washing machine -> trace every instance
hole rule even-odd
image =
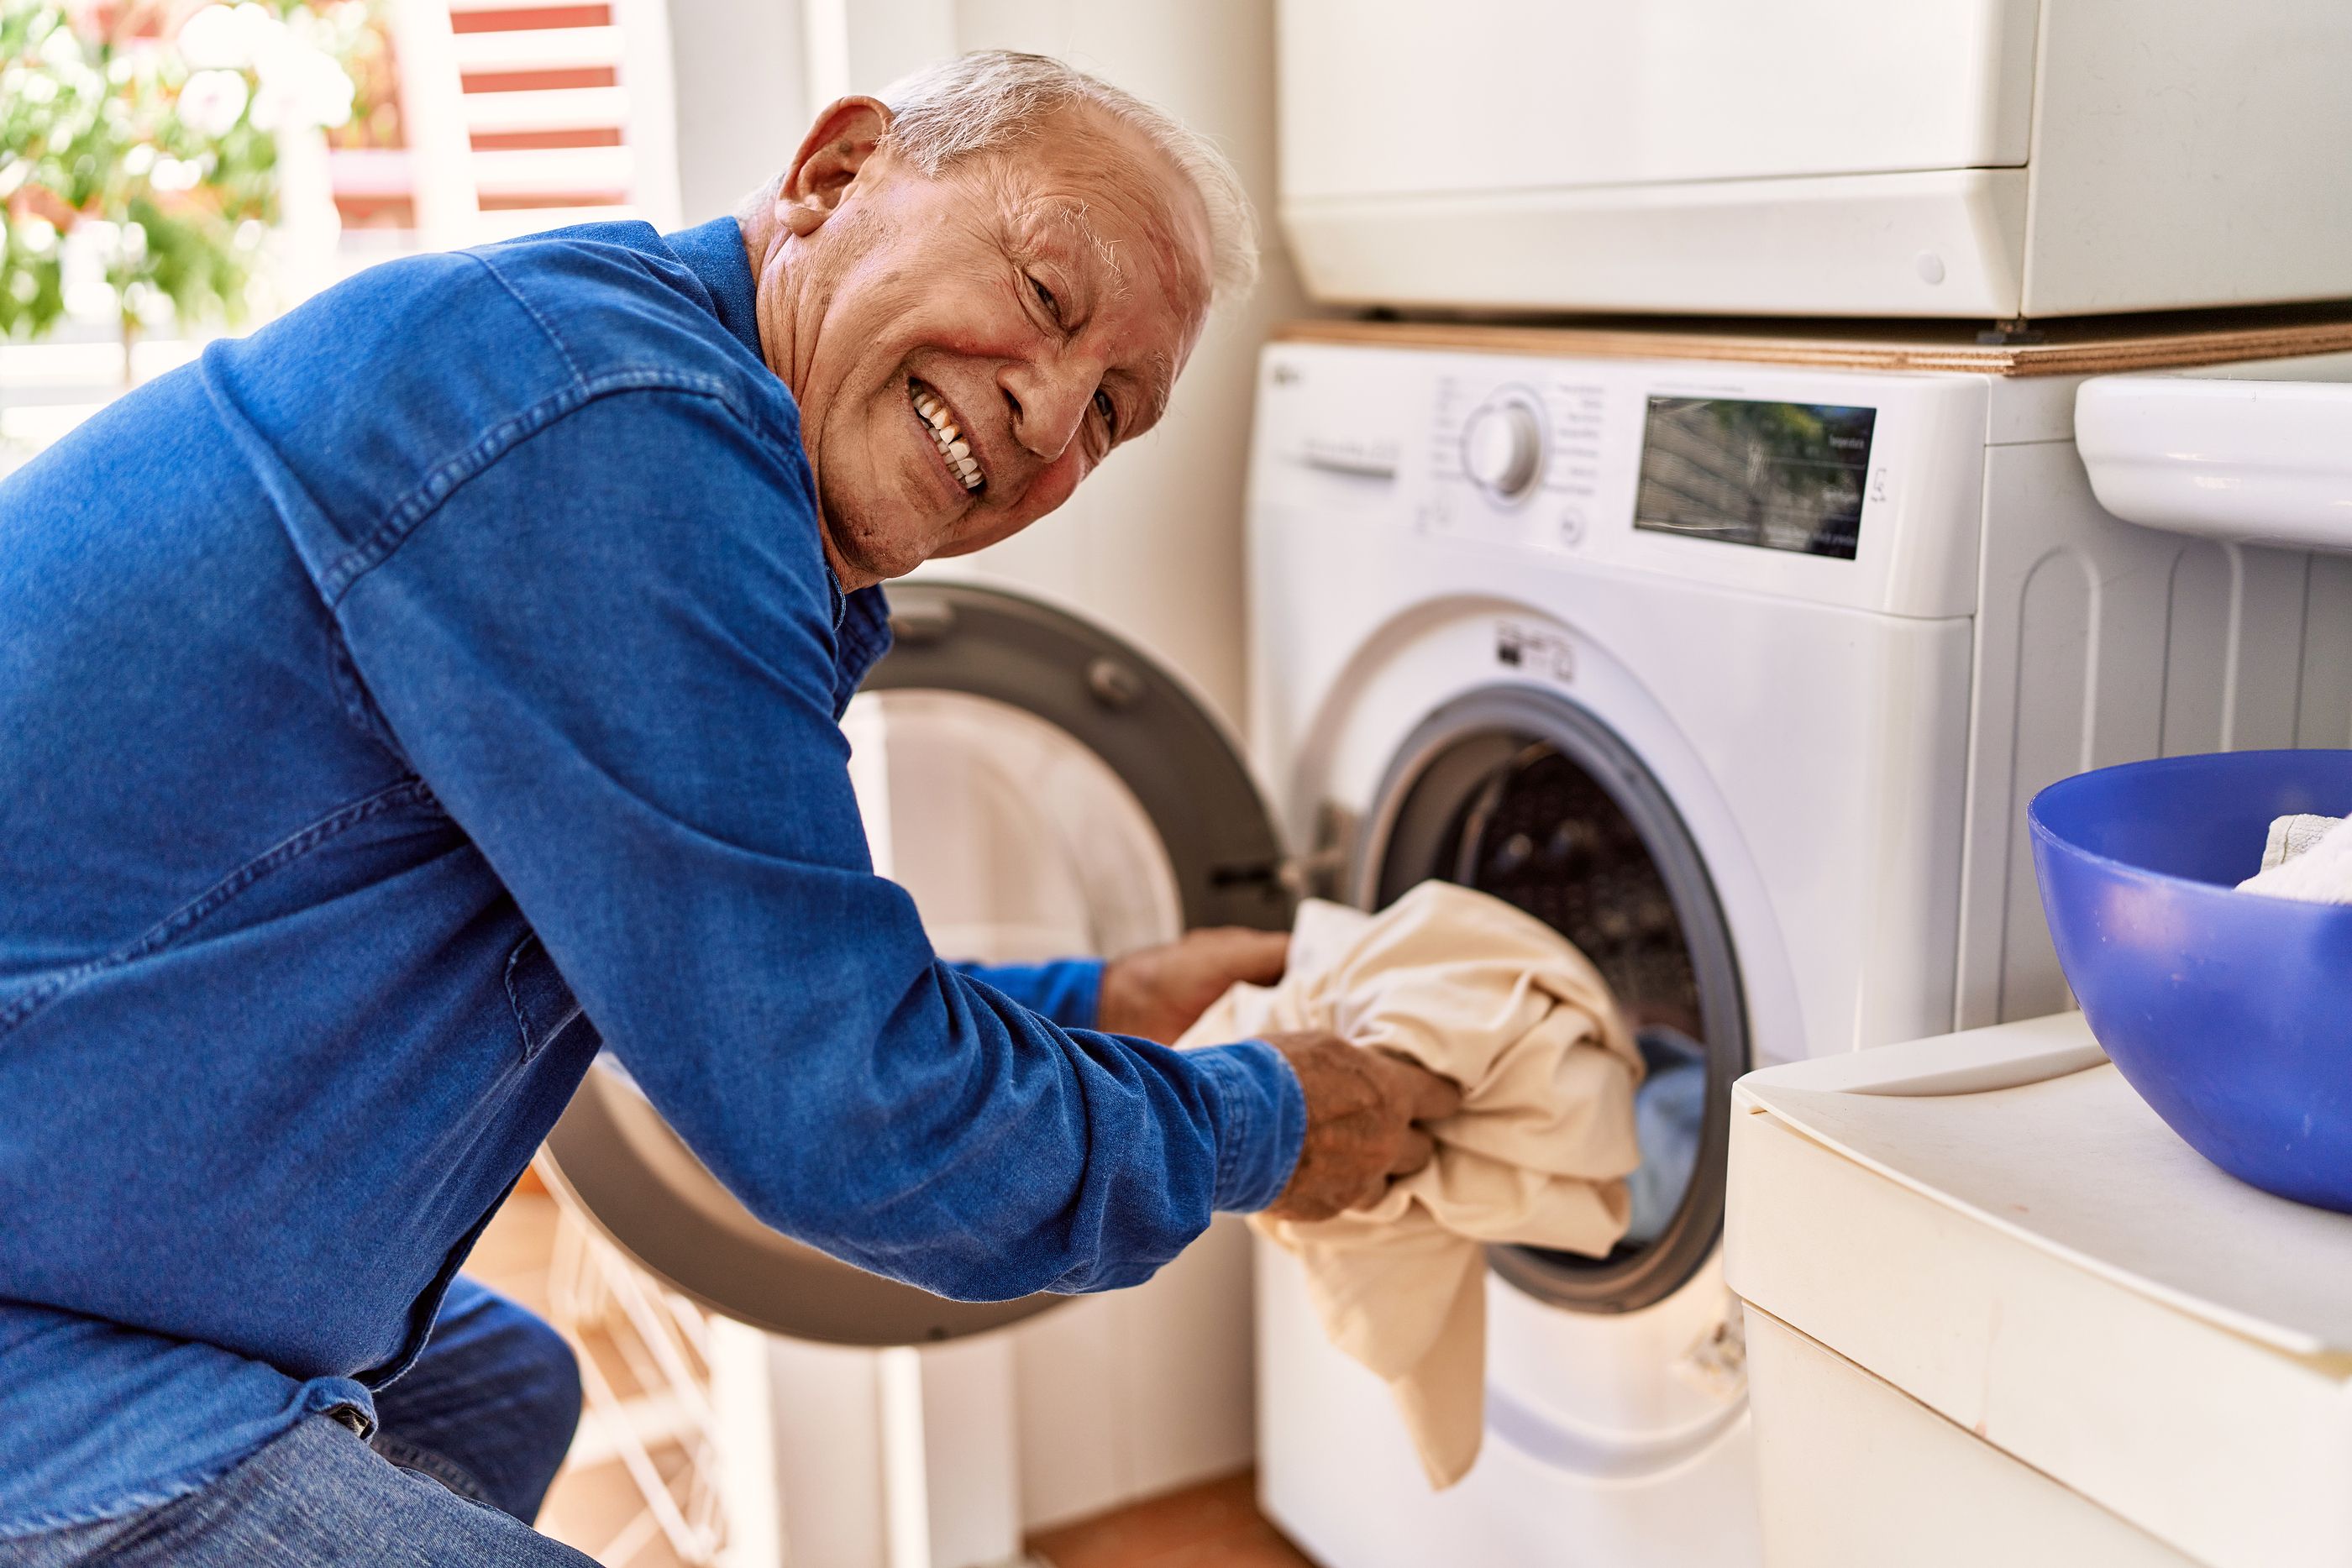
[[[1292,850],[1328,893],[1375,907],[1430,876],[1476,884],[1545,918],[1594,957],[1633,1018],[1694,1041],[1706,1074],[1696,1157],[1670,1223],[1601,1260],[1507,1247],[1491,1250],[1486,1443],[1467,1479],[1433,1494],[1377,1380],[1323,1340],[1291,1260],[1263,1248],[1258,1277],[1261,1499],[1269,1516],[1328,1568],[1470,1563],[1683,1568],[1759,1560],[1741,1324],[1718,1262],[1731,1081],[1749,1068],[2059,1009],[2067,997],[2040,914],[2021,817],[2036,788],[2083,768],[2141,756],[2352,738],[2352,568],[2343,559],[2189,538],[2118,521],[2096,505],[2071,437],[2074,390],[2088,371],[2287,355],[2306,380],[2352,377],[2333,329],[1989,347],[1966,337],[1876,340],[1336,322],[1291,329],[1263,352],[1250,495],[1254,744]]]

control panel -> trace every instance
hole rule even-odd
[[[1680,578],[1916,615],[1965,614],[1973,602],[1989,389],[1980,374],[1825,371],[1769,365],[1577,359],[1277,341],[1267,348],[1253,456],[1253,505],[1261,511],[1309,508],[1475,549],[1504,549],[1564,563],[1670,572]]]

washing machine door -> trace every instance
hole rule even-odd
[[[1644,1166],[1631,1180],[1634,1226],[1606,1259],[1519,1247],[1490,1248],[1490,1264],[1505,1281],[1548,1304],[1590,1312],[1632,1313],[1667,1299],[1708,1263],[1722,1231],[1731,1083],[1749,1067],[1748,1019],[1736,948],[1705,859],[1673,800],[1635,750],[1599,715],[1555,689],[1502,685],[1467,692],[1438,708],[1409,735],[1392,760],[1368,822],[1357,869],[1357,895],[1374,909],[1432,877],[1475,886],[1532,913],[1569,937],[1597,965],[1638,1033],[1651,1071],[1636,1104]]]
[[[1277,834],[1246,768],[1223,729],[1173,676],[1118,638],[1053,607],[988,588],[919,582],[892,588],[894,650],[877,665],[843,721],[876,870],[908,889],[941,956],[998,964],[1118,954],[1212,924],[1286,929],[1292,903],[1283,887]],[[1065,1300],[1046,1294],[995,1304],[954,1302],[856,1269],[763,1227],[701,1165],[609,1056],[599,1060],[547,1142],[557,1179],[610,1239],[656,1276],[718,1312],[779,1334],[856,1345],[908,1344],[950,1339],[1020,1322]]]

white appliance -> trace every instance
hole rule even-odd
[[[1311,291],[1330,302],[1491,308],[2019,319],[2352,297],[2352,10],[2335,0],[1783,0],[1768,5],[1721,0],[1280,0],[1283,220]]]
[[[1699,1040],[1710,1071],[1701,1155],[1675,1221],[1651,1244],[1594,1262],[1505,1249],[1493,1253],[1486,1447],[1463,1484],[1431,1494],[1379,1383],[1321,1338],[1287,1258],[1260,1252],[1260,1484],[1268,1513],[1328,1568],[1463,1563],[1640,1568],[1753,1563],[1758,1553],[1753,1457],[1738,1329],[1717,1260],[1731,1080],[1749,1068],[2062,1009],[2068,998],[2041,916],[2021,819],[2035,789],[2084,768],[2158,753],[2352,741],[2352,560],[2194,539],[2118,522],[2095,503],[2071,434],[2080,371],[2211,351],[2212,339],[2035,350],[1559,331],[1490,333],[1324,322],[1294,329],[1263,353],[1251,495],[1254,742],[1289,840],[1341,894],[1377,904],[1429,875],[1480,884],[1550,919],[1593,955],[1634,1011]],[[2311,380],[2352,376],[2350,355],[2300,365]],[[2288,355],[2312,341],[2285,333],[2237,350]]]
[[[1957,1568],[1995,1563],[2023,1568],[2316,1568],[2352,1558],[2352,1218],[2271,1197],[2212,1167],[2163,1124],[2103,1056],[2079,1013],[1762,1071],[1738,1086],[1734,1120],[1728,1277],[1747,1303],[1768,1561],[1793,1568]]]

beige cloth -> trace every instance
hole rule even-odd
[[[1597,971],[1570,944],[1531,916],[1490,896],[1455,884],[1425,883],[1377,916],[1315,901],[1298,911],[1287,975],[1276,988],[1234,987],[1178,1044],[1189,1048],[1273,1032],[1325,1030],[1360,1046],[1397,1051],[1463,1085],[1462,1110],[1433,1128],[1437,1151],[1427,1167],[1395,1182],[1379,1205],[1314,1224],[1255,1218],[1255,1228],[1303,1260],[1310,1296],[1331,1342],[1388,1382],[1433,1486],[1451,1486],[1472,1468],[1484,1430],[1486,1242],[1514,1242],[1604,1256],[1629,1219],[1624,1177],[1638,1163],[1633,1094],[1643,1069],[1636,1046]]]

